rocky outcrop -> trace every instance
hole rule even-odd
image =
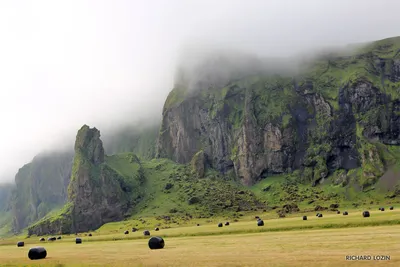
[[[131,200],[133,196],[132,191],[135,188],[129,188],[126,184],[124,178],[106,164],[103,146],[100,136],[100,132],[95,128],[90,128],[85,124],[78,132],[75,144],[75,153],[71,179],[68,189],[68,202],[62,213],[55,218],[53,217],[40,222],[29,228],[29,233],[32,234],[42,235],[46,234],[83,232],[95,229],[108,222],[122,220],[129,209],[132,205]]]
[[[204,152],[201,150],[193,156],[191,163],[192,169],[192,171],[197,177],[202,178],[204,177],[206,166],[206,158]]]
[[[399,78],[399,58],[380,58],[377,51],[390,53],[392,44],[361,52],[353,57],[341,58],[331,58],[317,61],[310,69],[306,69],[296,76],[262,74],[245,78],[232,79],[219,87],[208,86],[198,87],[196,91],[185,95],[184,84],[179,84],[179,89],[174,89],[169,96],[164,107],[162,124],[157,147],[157,157],[166,157],[181,163],[189,163],[198,150],[203,150],[211,166],[223,173],[233,170],[245,185],[250,185],[272,174],[290,173],[294,170],[301,170],[301,179],[311,182],[314,186],[340,169],[345,171],[337,182],[343,184],[347,183],[346,172],[353,169],[363,168],[362,177],[355,178],[364,186],[371,184],[371,176],[379,177],[387,166],[382,153],[383,145],[400,145],[400,113],[398,84]]]

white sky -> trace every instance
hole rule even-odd
[[[62,145],[72,145],[77,130],[85,123],[101,130],[151,115],[160,114],[164,100],[172,85],[176,56],[182,46],[189,43],[225,46],[274,56],[291,54],[327,45],[339,45],[367,41],[400,35],[400,1],[394,0],[311,1],[301,0],[286,1],[218,0],[195,1],[185,0],[146,1],[100,0],[87,1],[81,0],[33,0],[29,1],[0,0],[0,181],[12,180],[19,167],[28,162],[43,149],[54,149]]]

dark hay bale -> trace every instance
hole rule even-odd
[[[157,227],[156,226],[155,231],[159,231],[159,228]]]
[[[225,222],[225,226],[229,226],[231,224],[229,222]]]
[[[393,210],[395,208],[392,206],[388,209]]]
[[[257,226],[264,226],[264,224],[263,219],[262,221],[261,219],[257,221]]]
[[[151,238],[150,237],[148,244],[150,249],[160,249],[164,248],[165,244],[164,240],[163,239],[163,238],[156,236]]]
[[[143,232],[144,236],[149,236],[150,234],[151,233],[147,230],[146,230],[144,231]]]
[[[382,206],[381,211],[385,211],[385,207],[384,209]]]
[[[45,240],[45,238],[40,238],[40,242],[44,242]]]
[[[125,231],[124,234],[129,234],[129,231]]]
[[[339,211],[337,211],[337,214],[341,214],[341,212]]]
[[[317,213],[316,216],[318,217],[320,213]]]
[[[200,224],[197,224],[197,226],[200,226]]]
[[[35,247],[30,249],[28,253],[28,258],[32,260],[37,260],[46,258],[47,254],[47,252],[45,248],[43,247]]]
[[[319,214],[318,217],[321,218],[324,216],[321,214]]]
[[[363,217],[370,217],[370,215],[369,211],[364,211],[362,214]]]
[[[348,215],[348,212],[346,211],[342,213],[344,214],[342,215]]]
[[[92,233],[89,233],[88,236],[91,237],[92,235]]]
[[[82,239],[80,238],[76,238],[75,242],[77,243],[75,244],[81,244],[82,243]]]
[[[24,247],[24,242],[23,241],[19,241],[18,243],[17,241],[17,247]]]
[[[56,241],[56,237],[50,237],[49,236],[48,241]]]
[[[224,224],[220,223],[219,222],[218,227],[223,227],[223,225]]]
[[[136,228],[132,228],[132,232],[135,232],[139,230]]]
[[[60,240],[63,238],[60,236],[58,236],[57,239]]]
[[[307,216],[303,216],[303,220],[307,220]]]

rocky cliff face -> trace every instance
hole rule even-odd
[[[59,233],[64,233],[83,232],[98,228],[103,224],[108,222],[122,220],[127,211],[132,205],[132,198],[135,196],[134,189],[123,177],[105,163],[105,156],[102,142],[100,138],[100,132],[95,128],[89,128],[86,124],[78,132],[75,144],[75,153],[70,184],[68,188],[68,201],[66,205],[59,215],[51,217],[41,221],[29,228],[29,233],[39,235]]]
[[[394,38],[373,43],[349,55],[332,56],[316,60],[312,65],[302,68],[299,75],[274,75],[270,73],[250,75],[237,81],[226,82],[224,86],[215,87],[206,80],[197,91],[190,91],[187,87],[189,83],[177,82],[176,88],[170,93],[163,110],[163,119],[157,149],[157,156],[170,158],[180,163],[189,163],[197,152],[204,151],[208,164],[222,172],[234,171],[244,184],[249,185],[272,174],[293,173],[298,176],[300,180],[316,184],[338,171],[345,171],[345,176],[351,176],[364,187],[373,184],[396,158],[391,152],[391,146],[400,145],[399,112],[400,81],[399,77],[400,47],[400,38]]]
[[[70,179],[73,153],[69,152],[55,152],[51,153],[44,153],[40,154],[33,159],[31,163],[24,165],[17,173],[15,179],[15,185],[11,194],[8,205],[10,206],[13,217],[12,229],[17,232],[37,220],[43,217],[54,208],[59,208],[67,201],[67,189]]]

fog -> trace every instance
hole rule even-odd
[[[291,56],[325,47],[330,47],[375,40],[400,35],[399,2],[395,0],[363,1],[353,0],[333,1],[309,0],[278,1],[253,0],[186,1],[180,0],[150,1],[108,0],[30,1],[10,0],[0,2],[0,148],[0,181],[11,181],[20,167],[31,160],[38,152],[72,147],[77,130],[85,123],[104,132],[142,120],[150,121],[159,119],[165,99],[172,87],[177,73],[176,65],[183,57],[189,61],[199,57],[200,51],[227,50],[273,58]]]

